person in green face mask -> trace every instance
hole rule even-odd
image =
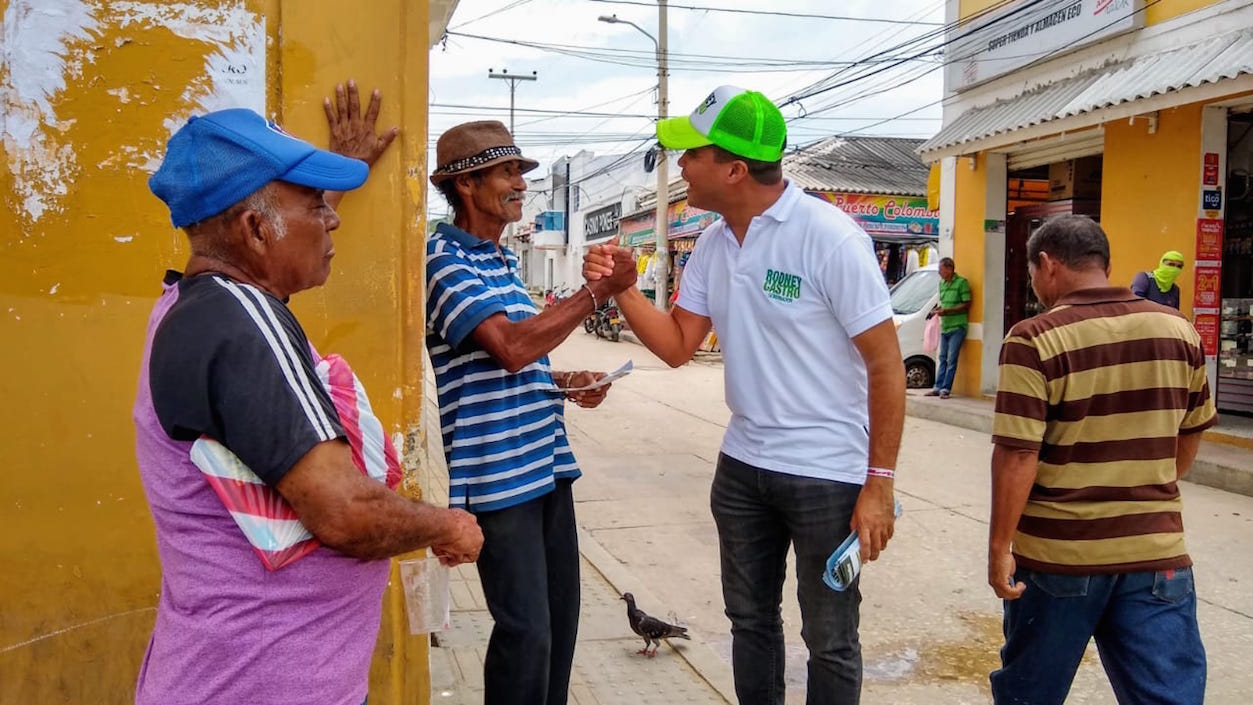
[[[1137,273],[1130,287],[1133,293],[1145,299],[1177,309],[1180,309],[1180,290],[1175,281],[1184,268],[1184,257],[1179,251],[1169,251],[1163,254],[1156,269]]]

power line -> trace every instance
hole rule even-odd
[[[808,71],[838,67],[848,68],[868,63],[864,61],[801,60],[793,58],[743,57],[738,56],[687,54],[667,52],[670,68],[678,70],[729,73],[782,73]],[[640,68],[652,68],[656,66],[655,52],[646,50],[620,49],[590,46],[537,42],[448,31],[449,36],[524,47],[573,57],[596,62]],[[892,63],[896,58],[885,58],[876,63]]]
[[[468,25],[493,16],[503,13],[532,1],[533,0],[518,0],[496,10],[492,11],[461,23],[448,29],[459,29]]]
[[[578,112],[582,117],[592,117],[591,115],[581,115],[592,110],[640,96],[653,91],[655,87],[651,85],[646,88],[638,92],[615,98],[579,109]],[[523,127],[555,119],[557,117],[550,117],[548,118],[541,118],[520,124],[519,127]],[[566,115],[573,115],[571,112]],[[619,113],[618,117],[623,117]]]
[[[650,118],[655,116],[644,114],[628,114],[605,112],[595,112],[579,110],[572,110],[525,108],[518,107],[514,110],[519,113],[529,113],[558,116],[575,115],[590,117],[614,117],[633,118],[637,117]],[[430,107],[492,111],[508,111],[509,107],[440,103],[431,103]]]
[[[760,10],[756,10],[667,4],[667,8],[697,11],[731,13],[809,19],[820,19],[906,25],[914,25],[935,26],[941,23],[882,18],[846,16]],[[594,2],[610,4],[655,7],[655,3],[642,2],[635,0],[590,0]]]
[[[1037,64],[1069,51],[1074,44],[1079,44],[1122,19],[1116,19],[1107,24],[1097,28],[1068,45],[1046,53],[1028,65]],[[942,98],[912,109],[891,118],[888,118],[843,134],[854,135],[877,126],[915,113],[943,102],[944,98]],[[1134,13],[1145,12],[1151,7],[1157,4],[1163,0],[1148,0],[1144,5],[1137,9]],[[1015,12],[993,21],[1000,21],[1012,16]],[[993,24],[989,23],[977,29],[981,30]],[[886,90],[891,90],[904,84],[899,84]],[[1030,5],[1038,4],[1038,0]],[[913,81],[920,77],[914,77]]]

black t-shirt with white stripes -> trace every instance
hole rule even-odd
[[[273,486],[316,444],[345,436],[330,397],[315,373],[315,359],[303,330],[284,302],[258,288],[213,272],[186,278],[173,271],[166,273],[167,284],[177,282],[179,297],[158,327],[153,340],[149,371],[154,410],[163,429],[175,441],[193,441],[205,435],[223,444],[266,483]]]

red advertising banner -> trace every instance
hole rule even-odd
[[[1194,326],[1200,337],[1204,352],[1207,357],[1215,357],[1218,353],[1219,323],[1219,318],[1217,314],[1196,314]]]
[[[1203,168],[1203,185],[1212,186],[1218,185],[1219,181],[1219,167],[1216,165],[1212,166],[1206,164]]]
[[[1196,241],[1196,250],[1195,261],[1221,261],[1223,248],[1224,221],[1220,219],[1200,218],[1197,220]]]
[[[1221,267],[1195,267],[1194,309],[1217,309],[1220,305],[1220,299]]]

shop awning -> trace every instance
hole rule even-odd
[[[1183,92],[1229,79],[1250,79],[1253,75],[1253,31],[1248,29],[1221,35],[1191,45],[1147,55],[1069,79],[1057,82],[963,113],[918,149],[919,154],[928,161],[990,149],[1040,135],[1013,134],[1038,126],[1053,127],[1049,132],[1085,128],[1102,121],[1096,111],[1176,92],[1179,99],[1172,104],[1145,106],[1147,112],[1207,98]],[[1096,120],[1078,120],[1079,116],[1090,116]]]

